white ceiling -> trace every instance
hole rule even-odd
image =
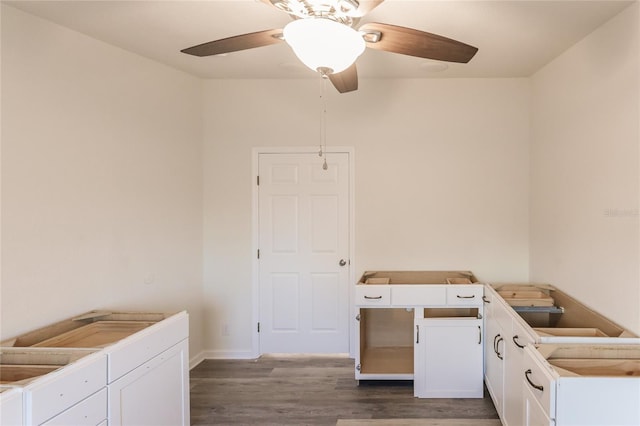
[[[357,62],[359,76],[365,78],[498,77],[522,77],[530,75],[636,0],[536,0],[461,1],[455,0],[387,0],[361,20],[360,24],[367,22],[380,22],[410,27],[455,39],[478,47],[479,51],[469,64],[448,64],[446,71],[438,70],[440,64],[418,58],[367,49]],[[316,74],[302,65],[285,43],[214,57],[199,58],[180,53],[180,49],[212,40],[250,32],[282,27],[291,20],[285,13],[256,0],[161,1],[149,0],[127,1],[5,1],[10,5],[114,45],[200,77],[213,78],[315,78]]]

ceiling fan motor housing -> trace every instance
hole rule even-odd
[[[275,7],[291,15],[292,17],[301,19],[314,18],[327,18],[343,24],[351,26],[354,22],[353,18],[360,4],[357,0],[269,0]]]

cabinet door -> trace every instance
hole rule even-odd
[[[523,399],[523,382],[524,348],[527,344],[531,344],[535,341],[518,321],[512,321],[512,328],[508,333],[505,329],[504,353],[505,351],[504,372],[504,402],[503,411],[504,415],[503,422],[506,426],[518,426],[523,424],[525,405]]]
[[[555,422],[554,420],[550,419],[549,415],[539,403],[537,399],[533,396],[528,388],[523,387],[523,394],[524,405],[523,403],[524,411],[523,415],[524,423],[517,423],[527,426],[554,426]]]
[[[505,333],[498,319],[498,315],[503,307],[497,297],[490,298],[490,293],[487,300],[491,301],[485,311],[486,316],[485,319],[486,330],[485,347],[485,383],[499,415],[501,419],[504,419],[503,407],[504,391],[504,363],[506,355],[504,349],[504,339]]]
[[[21,388],[12,388],[10,389],[4,389],[0,390],[0,425],[7,426],[23,426],[23,396]]]
[[[168,426],[189,425],[188,342],[185,340],[176,345],[145,363],[109,385],[109,426]]]
[[[414,396],[425,398],[481,398],[483,394],[483,371],[482,320],[473,318],[440,318],[436,319],[416,319],[416,333],[414,379]]]

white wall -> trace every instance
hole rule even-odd
[[[362,80],[358,92],[340,95],[328,86],[327,145],[355,147],[356,276],[368,269],[471,269],[482,281],[528,281],[529,84],[528,79],[474,80]],[[251,264],[254,254],[251,245],[251,192],[255,177],[251,175],[251,149],[260,146],[310,146],[319,144],[319,80],[211,80],[204,85],[204,274],[206,311],[205,346],[216,356],[238,356],[250,352],[253,326],[251,322]],[[229,336],[221,336],[222,321],[230,323]]]
[[[534,281],[550,282],[628,328],[640,334],[640,312],[639,187],[640,122],[639,9],[637,2],[532,76],[531,215],[531,277]]]
[[[154,311],[190,310],[191,318],[191,352],[196,353],[202,349],[202,265],[201,144],[202,136],[201,81],[195,78],[3,5],[2,10],[2,231],[1,331],[3,339],[94,308]]]
[[[230,80],[205,82],[2,5],[2,213],[1,334],[7,337],[92,308],[159,310],[188,309],[192,316],[192,356],[207,348],[215,355],[247,355],[251,348],[251,262],[254,255],[251,249],[251,148],[258,146],[310,146],[319,143],[318,80]],[[501,282],[534,280],[553,283],[639,333],[639,208],[638,8],[636,4],[529,79],[473,80],[362,80],[359,92],[339,95],[328,87],[328,145],[355,146],[356,276],[366,269],[471,269],[482,280]],[[229,324],[229,336],[221,336],[222,322]]]

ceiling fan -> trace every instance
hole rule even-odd
[[[302,62],[310,68],[330,80],[336,89],[341,93],[357,90],[358,80],[355,61],[366,47],[374,49],[440,61],[468,63],[477,52],[477,48],[455,40],[410,28],[381,23],[365,23],[356,30],[354,28],[362,17],[385,0],[259,0],[289,14],[294,20],[281,29],[273,29],[244,34],[208,42],[181,50],[184,53],[201,57],[215,55],[275,44],[283,41],[288,43]]]

